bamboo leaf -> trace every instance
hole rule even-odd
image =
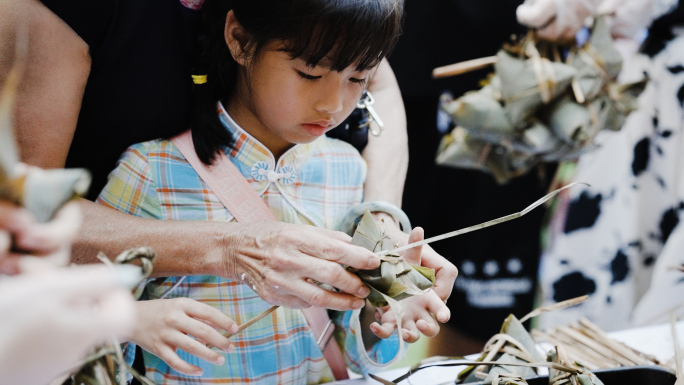
[[[388,306],[387,298],[397,301],[415,295],[423,294],[428,289],[434,286],[434,269],[423,267],[415,267],[405,262],[395,253],[387,253],[382,260],[379,268],[372,270],[349,270],[356,273],[359,278],[371,288],[371,294],[366,298],[375,306]],[[392,246],[391,240],[385,233],[384,229],[373,218],[368,210],[362,217],[352,238],[352,244],[358,245],[377,252],[384,250]]]

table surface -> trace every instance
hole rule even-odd
[[[670,323],[661,325],[649,326],[608,333],[614,339],[644,353],[655,356],[659,361],[664,362],[671,360],[674,355],[674,347],[672,335],[672,329]],[[452,367],[434,367],[424,369],[412,375],[409,380],[404,380],[398,384],[404,385],[414,384],[431,385],[453,384],[456,376],[466,366],[454,366]],[[341,385],[376,385],[381,383],[370,378],[358,378],[349,380],[333,382],[328,384]],[[390,381],[406,373],[409,368],[399,368],[373,374]],[[684,346],[684,320],[677,323],[677,332],[680,348]],[[440,363],[446,363],[451,361],[443,361]],[[540,345],[538,348],[545,351]]]

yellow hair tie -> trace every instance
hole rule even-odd
[[[192,75],[193,83],[198,85],[207,83],[207,75]]]

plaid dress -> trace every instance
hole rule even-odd
[[[342,219],[353,206],[361,202],[367,166],[356,150],[346,143],[325,137],[308,144],[295,145],[276,161],[268,149],[237,125],[219,104],[220,119],[235,139],[235,145],[225,153],[263,200],[278,220],[290,223],[308,224],[335,230]],[[187,377],[175,371],[154,355],[144,351],[147,376],[159,384],[182,383],[227,383],[300,384],[333,381],[332,374],[301,311],[280,307],[274,312],[232,338],[236,348],[232,353],[223,353],[226,360],[223,366],[212,365],[179,349],[179,357],[203,369],[203,378]],[[232,216],[171,142],[167,140],[156,140],[131,146],[122,157],[97,201],[101,204],[137,216],[167,220],[234,221]],[[216,307],[240,324],[246,322],[270,307],[245,282],[230,280],[215,276],[187,276],[166,298],[188,297]],[[335,337],[339,343],[349,368],[362,374],[377,368],[370,359],[380,363],[387,363],[397,354],[399,347],[396,335],[375,345],[371,351],[366,352],[361,339],[358,318],[359,311],[330,312],[336,327]],[[146,287],[147,299],[157,299],[181,277],[168,277],[151,280]]]

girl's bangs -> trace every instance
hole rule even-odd
[[[366,2],[362,7],[358,4],[342,6],[337,1],[330,1],[323,7],[327,9],[312,11],[311,16],[296,21],[299,25],[297,34],[284,39],[284,51],[290,54],[292,58],[302,58],[309,66],[324,65],[335,71],[341,71],[353,65],[360,72],[374,67],[391,52],[401,32],[402,8],[394,2]]]

